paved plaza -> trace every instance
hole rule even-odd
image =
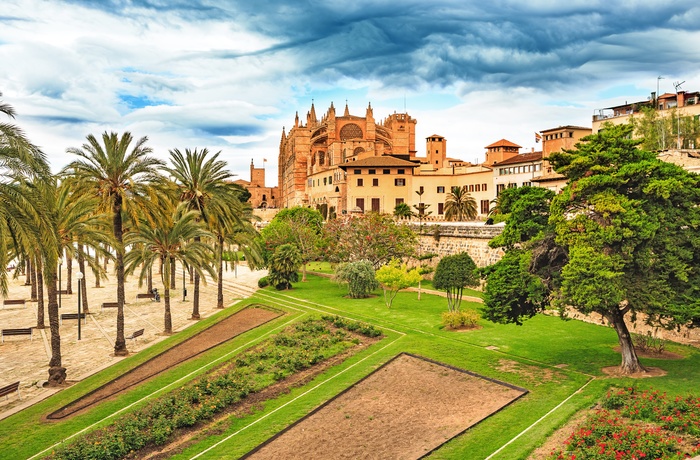
[[[116,333],[116,308],[100,309],[102,302],[116,302],[116,275],[110,272],[110,279],[101,283],[102,287],[94,288],[95,281],[90,272],[86,278],[90,314],[81,326],[81,340],[78,341],[77,320],[64,320],[60,326],[62,362],[67,371],[67,383],[77,382],[100,370],[112,365],[124,358],[112,355]],[[0,347],[0,387],[19,381],[21,400],[16,392],[0,399],[0,420],[61,390],[41,386],[48,379],[48,364],[51,354],[48,312],[44,312],[46,329],[33,329],[33,339],[28,336],[6,336]],[[139,329],[144,329],[144,335],[135,340],[126,340],[130,354],[136,353],[166,338],[162,333],[164,329],[164,301],[156,302],[149,299],[137,299],[137,293],[146,293],[146,286],[139,287],[137,277],[131,276],[126,281],[125,328],[126,337]],[[30,302],[30,286],[25,285],[25,275],[9,281],[8,299],[26,299],[26,305],[0,305],[0,329],[37,327],[37,302]],[[224,271],[224,305],[228,307],[257,289],[257,280],[265,275],[265,271],[251,271],[244,265],[240,265],[234,270]],[[182,295],[182,273],[178,272],[178,288],[171,293],[171,310],[174,335],[196,322],[191,319],[193,285],[186,280],[188,295],[184,302]],[[200,314],[203,319],[216,313],[216,282],[210,280],[207,285],[200,284]],[[77,313],[77,264],[73,264],[73,295],[62,294],[60,313]],[[154,274],[154,285],[162,295],[162,284],[158,276]],[[67,274],[64,265],[62,275],[64,287]]]

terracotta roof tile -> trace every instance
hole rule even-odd
[[[485,147],[486,148],[499,147],[513,147],[520,148],[522,147],[505,139],[501,139],[501,140],[495,142]]]
[[[338,165],[339,168],[373,167],[403,167],[412,168],[419,167],[419,164],[404,160],[388,155],[384,155],[380,156],[374,156],[365,158],[361,160],[346,162]]]
[[[499,166],[515,164],[537,161],[542,159],[542,152],[541,151],[537,152],[533,152],[524,154],[520,154],[502,161],[493,165],[494,168]]]

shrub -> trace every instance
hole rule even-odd
[[[375,278],[375,271],[372,263],[366,260],[351,262],[341,265],[336,269],[335,280],[342,283],[347,283],[348,287],[348,293],[351,298],[368,298],[371,292],[379,287],[379,284]]]
[[[269,286],[269,280],[267,276],[264,276],[258,280],[258,287],[260,288],[264,288],[268,286]]]
[[[443,325],[447,328],[452,329],[456,329],[464,327],[469,328],[473,328],[477,327],[480,318],[477,312],[470,310],[462,311],[443,312],[442,319]]]
[[[660,354],[665,351],[666,343],[664,339],[657,337],[652,336],[651,331],[647,331],[647,334],[634,334],[633,337],[634,346],[639,350],[645,352]]]

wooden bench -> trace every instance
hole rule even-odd
[[[31,340],[33,340],[33,328],[29,327],[30,328],[12,328],[4,329],[0,332],[1,338],[1,343],[4,343],[4,336],[14,336],[29,335]]]
[[[154,299],[155,297],[156,296],[152,293],[138,293],[137,295],[137,299]]]
[[[21,305],[26,306],[26,300],[24,299],[4,299],[3,302],[3,306],[8,305]]]
[[[65,290],[59,290],[58,289],[57,294],[66,295],[70,295],[67,289]]]
[[[18,381],[4,387],[0,388],[0,396],[6,396],[6,400],[9,396],[8,395],[13,392],[17,392],[19,398],[21,401],[21,396],[19,390],[19,386],[20,382]]]
[[[141,329],[134,332],[129,336],[125,337],[125,339],[130,340],[134,340],[144,334],[144,329]]]
[[[118,302],[105,302],[101,304],[101,309],[110,308],[118,308]]]
[[[84,313],[79,313],[81,314],[75,313],[66,313],[60,315],[61,322],[61,324],[63,319],[68,320],[83,319],[86,324],[86,314]]]

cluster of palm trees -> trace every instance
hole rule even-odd
[[[45,155],[13,124],[0,122],[0,281],[0,289],[5,297],[8,289],[8,273],[4,268],[12,262],[23,268],[37,290],[37,328],[44,328],[44,285],[46,289],[52,354],[49,364],[49,382],[55,384],[65,381],[65,370],[62,366],[59,325],[57,277],[59,264],[65,256],[68,261],[77,259],[80,271],[84,272],[87,262],[98,282],[106,276],[106,265],[99,262],[113,259],[117,282],[117,329],[114,352],[118,357],[128,354],[124,332],[125,276],[138,272],[140,286],[146,279],[151,289],[153,268],[160,272],[164,290],[164,333],[171,333],[170,291],[173,286],[177,263],[193,277],[194,286],[192,319],[199,319],[199,283],[207,277],[218,280],[217,306],[223,309],[222,261],[225,248],[235,248],[245,251],[248,262],[254,265],[262,253],[254,242],[256,231],[251,223],[253,218],[250,204],[241,200],[244,190],[233,183],[225,163],[207,150],[170,150],[170,165],[152,156],[146,137],[136,140],[128,132],[121,134],[105,132],[100,139],[90,134],[81,148],[68,148],[77,158],[57,174],[52,174]],[[14,108],[0,101],[0,113],[14,119]],[[87,296],[83,295],[84,310],[88,311]]]
[[[468,190],[468,186],[453,186],[446,196],[444,207],[444,216],[446,221],[467,221],[476,219],[478,213],[476,200],[471,195]],[[395,206],[394,215],[398,217],[410,217],[416,215],[411,209],[409,205],[403,202]],[[418,216],[426,216],[430,214],[426,209],[431,205],[421,202],[415,206]],[[422,198],[423,193],[422,190],[415,192]]]

